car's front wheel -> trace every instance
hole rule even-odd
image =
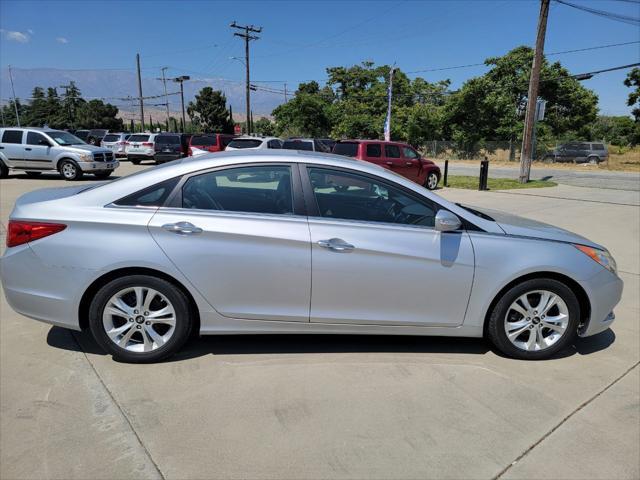
[[[432,190],[436,189],[439,180],[438,175],[434,172],[430,172],[432,173],[429,173],[425,182],[425,187],[426,185],[427,189]]]
[[[134,275],[113,280],[105,285],[98,291],[90,305],[89,314],[90,329],[96,341],[117,360],[133,363],[145,363],[154,362],[164,359],[178,351],[189,337],[192,324],[189,313],[189,303],[184,293],[170,282],[156,277],[144,275]]]
[[[70,160],[65,160],[60,163],[59,167],[59,171],[63,178],[68,181],[78,180],[82,178],[83,173],[76,163]]]
[[[525,281],[511,288],[499,299],[490,315],[487,333],[494,345],[503,353],[514,358],[527,359],[544,359],[552,356],[572,343],[576,336],[580,315],[580,306],[577,298],[573,291],[560,281],[548,278],[540,278]]]

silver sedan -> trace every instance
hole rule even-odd
[[[156,362],[178,351],[191,334],[321,333],[487,337],[503,354],[522,359],[545,359],[571,344],[577,336],[591,336],[610,327],[623,286],[612,257],[604,247],[562,229],[497,212],[483,211],[446,201],[422,187],[373,164],[318,153],[287,151],[246,152],[240,151],[179,160],[107,183],[32,191],[18,199],[10,218],[6,250],[0,262],[3,288],[11,307],[25,316],[74,330],[90,330],[97,342],[117,359],[133,362]]]

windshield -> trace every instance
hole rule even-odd
[[[254,139],[235,139],[230,142],[228,146],[234,148],[241,149],[254,148],[258,147],[262,144],[262,140]]]
[[[75,145],[80,145],[87,144],[83,140],[67,132],[61,131],[49,131],[44,133],[48,135],[58,144],[62,146]]]
[[[297,140],[285,140],[282,146],[283,149],[304,150],[309,151],[313,151],[313,142],[309,141]]]
[[[120,140],[120,135],[118,134],[109,134],[104,137],[103,140],[105,143],[112,142],[116,142]]]
[[[348,142],[340,142],[335,144],[333,151],[334,154],[342,155],[352,157],[356,157],[358,150],[358,143]]]
[[[131,142],[147,142],[149,139],[149,135],[132,135],[129,139],[128,141]]]
[[[173,135],[167,135],[165,136],[161,135],[156,137],[155,142],[155,143],[160,145],[165,144],[180,144],[180,137]]]

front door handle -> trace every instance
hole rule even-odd
[[[175,233],[180,235],[184,235],[199,234],[203,232],[203,229],[196,226],[188,222],[176,222],[178,223],[166,224],[161,227],[170,232]]]
[[[387,160],[386,165],[391,166],[393,166],[393,162],[392,161],[388,161]]]
[[[26,151],[30,151],[33,149],[29,148],[25,148]]]
[[[355,249],[354,245],[350,244],[339,238],[333,238],[331,239],[318,241],[317,243],[320,247],[327,248],[334,251],[341,252],[347,252],[351,251]]]

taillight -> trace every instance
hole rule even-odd
[[[153,147],[154,145],[154,143],[150,142],[144,142],[143,141],[142,146],[149,147]]]
[[[46,237],[59,232],[65,229],[67,225],[55,223],[32,222],[22,221],[17,221],[9,220],[8,231],[6,239],[6,243],[7,247],[13,247],[32,241]]]
[[[124,145],[130,145],[130,142],[125,141],[124,143],[123,141]]]

